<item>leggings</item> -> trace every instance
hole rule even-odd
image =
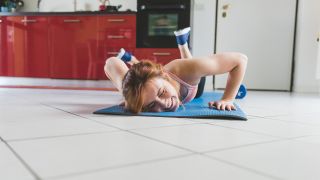
[[[198,88],[197,93],[195,97],[195,98],[199,98],[203,93],[206,79],[206,77],[202,77],[198,85]]]

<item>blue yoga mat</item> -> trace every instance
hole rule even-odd
[[[218,118],[240,120],[247,120],[246,114],[243,112],[237,104],[235,104],[237,110],[229,111],[225,110],[225,111],[212,108],[208,108],[208,102],[214,100],[218,100],[222,98],[222,93],[210,92],[204,92],[202,96],[196,99],[194,99],[190,102],[185,104],[184,107],[180,106],[177,111],[173,112],[145,112],[137,114],[133,114],[127,111],[121,106],[118,105],[110,107],[95,111],[94,114],[108,114],[117,115],[140,116],[147,116],[168,117],[173,117],[196,118]]]

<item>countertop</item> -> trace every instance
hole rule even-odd
[[[112,12],[102,11],[104,12],[98,11],[79,11],[75,12],[0,12],[0,16],[62,16],[66,15],[70,16],[85,15],[102,15],[111,14],[109,15],[115,14],[113,15],[122,14],[136,14],[136,11],[124,11]]]

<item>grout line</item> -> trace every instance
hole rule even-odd
[[[294,123],[302,125],[313,126],[320,126],[320,124],[312,123],[307,123],[296,121],[285,120],[279,119],[274,119],[276,116],[272,117],[266,117],[262,118],[265,119],[277,121],[285,122],[290,123]]]
[[[22,164],[31,174],[36,180],[41,180],[40,176],[24,161],[24,158],[23,160],[21,156],[20,158],[20,156],[6,141],[0,137],[0,139],[9,149],[14,155]]]
[[[240,148],[253,146],[263,144],[267,144],[277,142],[286,141],[290,139],[282,138],[284,139],[278,139],[266,141],[254,143],[246,144],[235,146],[224,148],[217,149],[205,151],[201,152],[201,154],[211,153],[215,152],[219,152],[223,151],[236,149]]]
[[[108,124],[103,123],[89,118],[73,113],[59,108],[49,105],[41,103],[39,104],[41,104],[48,107],[61,111],[71,114],[75,116],[80,117],[82,118],[90,121],[93,122],[109,127],[115,128],[119,130],[125,130],[118,127]]]
[[[46,180],[51,180],[63,178],[76,177],[82,175],[95,173],[100,172],[107,171],[129,167],[140,165],[149,164],[159,162],[176,159],[182,158],[195,155],[195,154],[190,153],[192,154],[187,154],[175,156],[170,157],[160,158],[152,160],[148,160],[144,161],[131,163],[127,164],[117,165],[108,167],[100,168],[84,171],[83,171],[76,173],[72,173],[61,175],[48,177]]]
[[[214,126],[222,127],[224,128],[231,129],[243,132],[251,133],[259,135],[267,136],[269,137],[281,139],[285,138],[286,137],[276,136],[264,133],[253,131],[241,129],[230,127],[219,124],[215,124],[207,123],[206,124]]]
[[[246,170],[254,173],[257,174],[270,178],[277,180],[285,180],[285,179],[278,177],[265,173],[261,171],[260,171],[247,167],[234,163],[218,158],[207,155],[204,154],[203,156],[207,157],[214,160],[224,163],[229,165],[234,166],[241,169],[245,169]]]
[[[5,140],[8,142],[14,142],[29,141],[45,139],[49,139],[60,138],[67,137],[80,136],[89,135],[102,134],[113,133],[120,132],[119,130],[115,130],[113,131],[108,131],[92,132],[85,133],[71,134],[63,135],[49,136],[35,137],[29,138],[25,138],[11,139]]]

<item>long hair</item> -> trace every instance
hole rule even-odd
[[[133,113],[138,113],[142,111],[143,109],[144,98],[142,95],[142,90],[147,81],[153,78],[157,77],[161,77],[170,82],[172,82],[172,80],[164,71],[162,65],[158,64],[155,63],[149,60],[143,60],[138,63],[133,65],[128,71],[125,75],[122,82],[122,89],[123,89],[122,93],[124,97],[126,102],[126,106],[125,107],[126,109]],[[179,92],[178,87],[177,87],[173,84],[174,88]]]

